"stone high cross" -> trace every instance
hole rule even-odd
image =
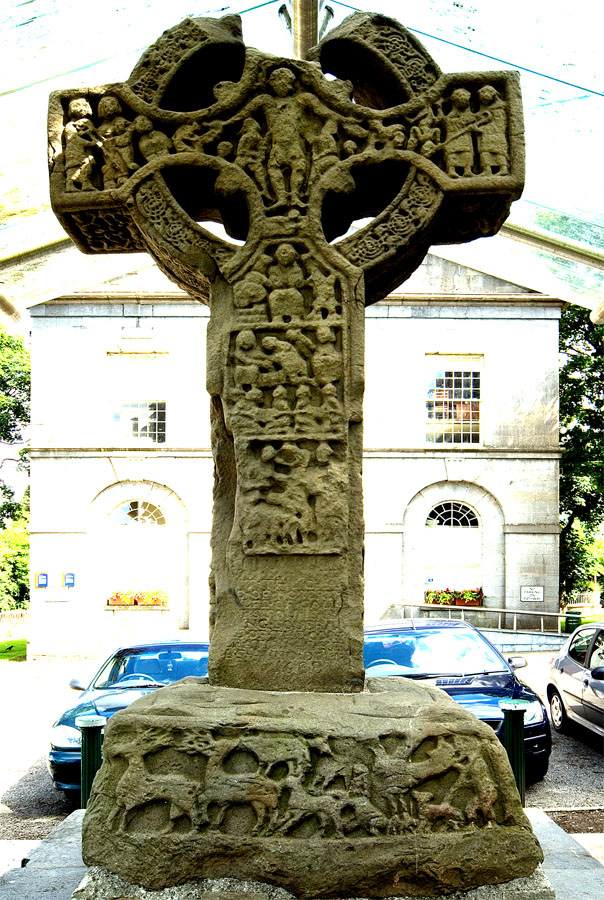
[[[81,250],[94,253],[148,251],[164,272],[189,294],[212,307],[208,332],[207,383],[212,399],[212,438],[215,463],[210,677],[213,684],[257,689],[352,692],[363,688],[363,528],[361,482],[364,306],[378,301],[411,274],[432,244],[461,242],[496,233],[523,184],[522,117],[517,73],[503,72],[444,75],[409,31],[381,15],[355,13],[314,50],[314,62],[277,58],[244,48],[238,16],[214,20],[189,18],[166,32],[144,54],[126,83],[53,94],[49,110],[51,194],[55,214]],[[233,242],[223,240],[199,225],[204,221],[221,222]],[[362,218],[371,221],[354,231],[349,226]]]

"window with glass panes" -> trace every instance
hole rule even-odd
[[[481,368],[481,357],[428,357],[431,369],[426,406],[427,410],[427,423],[426,438],[429,443],[442,444],[478,444],[480,440]]]
[[[166,402],[122,402],[119,407],[119,411],[117,415],[124,436],[139,439],[149,439],[155,443],[165,443],[166,437]]]

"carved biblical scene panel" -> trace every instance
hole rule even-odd
[[[196,728],[173,732],[168,742],[165,731],[153,726],[126,746],[112,745],[103,776],[115,784],[115,804],[107,825],[118,834],[151,835],[196,833],[262,837],[285,836],[294,839],[367,838],[391,835],[433,833],[452,827],[456,830],[488,828],[505,818],[507,803],[498,780],[501,759],[495,754],[485,753],[482,741],[457,734],[428,737],[417,742],[395,733],[360,741],[352,738],[251,731],[234,737],[217,731],[204,732]]]
[[[344,550],[347,536],[348,510],[347,494],[348,472],[342,444],[334,440],[266,441],[255,440],[245,445],[239,454],[239,513],[244,551],[249,554],[278,553],[340,553]]]
[[[301,900],[341,897],[446,896],[483,884],[510,880],[510,859],[514,862],[514,878],[530,874],[542,857],[516,791],[506,754],[493,731],[439,690],[404,679],[369,679],[363,692],[357,694],[265,691],[217,687],[193,677],[143,697],[107,723],[103,766],[95,781],[84,824],[85,863],[105,866],[148,888],[195,879],[229,876],[291,888]]]
[[[430,160],[451,178],[510,175],[509,78],[475,83],[470,77],[428,92],[421,100],[364,119],[349,108],[346,115],[332,109],[301,86],[294,67],[281,66],[265,74],[268,90],[248,101],[234,115],[210,119],[195,113],[180,125],[159,109],[153,118],[141,114],[124,100],[110,94],[87,93],[62,102],[63,119],[61,141],[65,193],[111,191],[125,184],[136,171],[161,157],[189,154],[216,157],[226,165],[216,167],[227,174],[231,165],[250,180],[269,215],[295,208],[303,209],[308,203],[311,185],[316,184],[336,165],[343,171],[354,169],[355,163],[399,158],[409,160],[409,151]],[[221,103],[235,107],[242,100],[240,85],[223,84],[214,90]],[[352,84],[341,81],[331,88],[331,103],[351,105]]]
[[[233,433],[278,436],[343,436],[344,425],[343,392],[344,373],[341,329],[322,324],[316,328],[302,328],[291,326],[244,329],[231,333],[226,399],[226,420]]]

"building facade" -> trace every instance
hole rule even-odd
[[[97,653],[128,641],[179,635],[203,640],[208,634],[213,462],[210,447],[209,402],[205,387],[205,336],[210,310],[179,292],[159,291],[142,294],[114,289],[76,294],[40,304],[32,309],[32,423],[31,482],[32,653]],[[558,434],[557,391],[559,302],[430,256],[401,293],[367,309],[364,490],[366,533],[366,620],[374,621],[392,606],[422,604],[427,591],[483,589],[483,608],[558,611]]]

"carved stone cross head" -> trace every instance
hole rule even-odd
[[[355,691],[362,689],[362,505],[361,486],[363,358],[363,306],[377,301],[411,274],[432,244],[466,241],[496,232],[523,185],[522,116],[517,73],[503,72],[444,75],[411,34],[394,21],[375,14],[355,14],[328,35],[309,62],[272,57],[244,47],[238,16],[215,20],[190,18],[166,32],[144,54],[126,83],[53,94],[50,103],[50,161],[52,206],[67,231],[84,252],[149,252],[162,270],[192,296],[210,304],[212,312],[208,333],[208,388],[212,396],[213,445],[216,467],[212,570],[211,679],[218,684],[275,689]],[[228,239],[219,238],[199,223],[222,222]]]
[[[314,50],[315,63],[275,58],[244,47],[237,15],[217,20],[189,18],[166,32],[145,52],[127,82],[86,90],[67,90],[51,95],[49,124],[51,192],[54,211],[83,252],[134,252],[148,249],[173,279],[194,294],[199,293],[200,271],[212,278],[217,269],[231,277],[270,235],[301,233],[323,246],[345,233],[353,221],[371,218],[371,222],[337,244],[338,255],[364,271],[368,302],[375,302],[408,276],[430,244],[462,242],[495,233],[522,189],[524,170],[522,118],[518,74],[510,71],[444,75],[416,39],[397,22],[380,15],[356,13],[335,29]],[[197,223],[221,220],[229,236],[246,242],[243,248],[216,238]]]

